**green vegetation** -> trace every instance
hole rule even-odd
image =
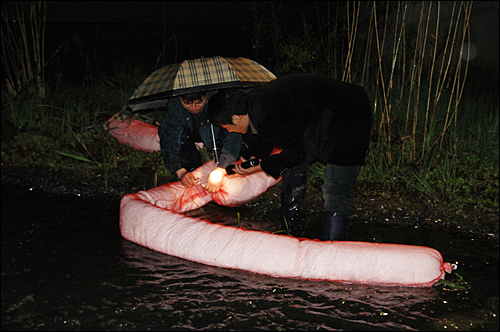
[[[454,272],[454,281],[450,281],[442,279],[433,284],[433,287],[443,286],[443,288],[445,288],[449,290],[458,291],[467,291],[471,289],[471,286],[469,282],[465,281],[461,275],[456,272]]]
[[[468,72],[481,72],[480,64],[461,60],[468,51],[469,32],[468,25],[472,4],[468,2],[453,2],[453,13],[445,18],[440,3],[371,2],[342,4],[334,3],[336,10],[321,16],[318,10],[318,25],[312,26],[305,22],[300,26],[286,27],[280,6],[272,2],[254,3],[252,15],[254,23],[253,44],[257,60],[275,71],[278,76],[294,72],[315,73],[363,85],[373,101],[376,122],[371,147],[359,177],[360,181],[384,184],[384,190],[404,187],[407,194],[423,196],[430,204],[444,204],[455,210],[471,209],[476,212],[498,213],[498,169],[499,157],[498,132],[499,116],[498,77],[488,77],[492,82],[467,81]],[[319,178],[325,168],[317,163],[312,170],[312,178]]]
[[[306,72],[324,75],[363,85],[372,99],[376,118],[376,127],[368,156],[359,178],[360,182],[382,184],[383,195],[395,189],[412,196],[417,195],[432,204],[442,204],[457,211],[488,213],[498,218],[499,110],[498,93],[466,80],[471,69],[466,61],[460,60],[460,52],[468,38],[467,26],[471,8],[468,3],[460,3],[453,16],[446,21],[440,17],[439,7],[421,8],[421,19],[413,22],[405,21],[409,9],[396,2],[351,4],[344,9],[337,3],[336,17],[321,18],[315,27],[304,23],[299,30],[287,28],[280,13],[280,8],[272,3],[260,2],[253,5],[255,58],[279,76],[293,72]],[[97,79],[87,80],[85,85],[80,87],[67,86],[62,82],[45,82],[35,66],[31,66],[31,74],[21,80],[15,80],[27,72],[27,63],[43,62],[25,54],[21,64],[10,66],[9,83],[2,85],[2,144],[1,153],[2,167],[49,167],[56,170],[66,169],[75,170],[86,168],[103,171],[105,182],[112,171],[141,169],[171,178],[159,153],[148,154],[121,144],[103,129],[102,123],[120,110],[135,90],[149,74],[140,67],[119,66]],[[7,65],[22,60],[8,54],[9,43],[2,29],[3,54],[2,59]],[[321,179],[323,166],[316,162],[311,171],[311,181]],[[359,6],[367,6],[366,16],[360,16]],[[18,37],[28,43],[34,38]]]
[[[10,101],[2,112],[2,165],[17,167],[47,166],[56,169],[77,169],[82,168],[99,169],[103,171],[106,179],[108,174],[117,168],[125,170],[143,167],[154,167],[159,173],[167,176],[168,172],[164,166],[160,153],[146,154],[121,144],[104,130],[102,123],[123,107],[128,98],[147,75],[139,68],[120,68],[110,77],[103,77],[87,87],[71,87],[55,86],[46,90],[46,99],[39,101],[37,96],[31,95]],[[7,92],[2,89],[2,100],[8,100]]]

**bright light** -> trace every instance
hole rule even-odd
[[[217,183],[221,181],[223,177],[222,171],[218,169],[212,171],[209,177],[209,181],[213,183]]]

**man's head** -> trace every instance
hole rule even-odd
[[[203,92],[197,92],[185,94],[180,96],[180,100],[183,107],[187,109],[190,113],[195,114],[201,112],[206,104],[207,100],[207,92],[205,91]]]
[[[225,89],[220,91],[212,97],[208,107],[208,116],[211,123],[225,128],[231,132],[247,133],[249,122],[247,111],[248,105],[248,95],[240,90],[236,89]]]

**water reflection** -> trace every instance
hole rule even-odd
[[[377,327],[412,329],[412,324],[418,326],[417,319],[431,319],[421,312],[421,304],[439,299],[440,290],[431,288],[377,287],[358,285],[340,285],[325,281],[314,281],[295,279],[274,278],[236,270],[223,269],[204,265],[165,255],[124,240],[122,242],[123,256],[122,261],[135,272],[130,276],[139,281],[134,288],[140,289],[149,285],[158,286],[159,292],[141,299],[140,305],[155,307],[165,307],[173,309],[198,306],[197,312],[216,311],[228,317],[233,328],[240,327],[252,320],[270,328],[275,325],[266,325],[279,319],[287,328],[300,327],[346,328],[367,329]]]
[[[17,196],[2,194],[2,268],[1,272],[2,304],[2,330],[95,330],[197,329],[251,330],[255,329],[298,330],[445,330],[493,330],[498,328],[498,242],[459,238],[444,231],[364,224],[353,224],[352,231],[359,240],[369,241],[374,234],[381,234],[386,242],[398,242],[431,246],[442,252],[446,260],[459,262],[459,271],[472,285],[471,291],[446,291],[441,288],[413,288],[339,284],[325,281],[274,278],[242,271],[216,268],[165,255],[140,246],[121,238],[118,227],[119,201],[114,198],[89,199],[33,195]],[[233,211],[212,212],[214,219],[234,225],[240,222]],[[246,221],[245,227],[260,229],[268,227],[265,222],[256,224]]]

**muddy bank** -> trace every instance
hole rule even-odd
[[[352,223],[372,223],[384,225],[421,227],[426,228],[439,228],[460,236],[485,238],[495,240],[499,239],[499,223],[498,210],[490,213],[477,213],[473,211],[456,211],[440,203],[431,203],[424,198],[405,195],[403,191],[393,187],[390,191],[381,184],[365,183],[357,183],[355,195],[356,211],[352,218]],[[102,170],[85,169],[56,171],[48,168],[39,168],[21,169],[2,166],[1,183],[5,193],[5,188],[16,188],[16,191],[37,191],[53,195],[100,196],[114,196],[118,198],[127,193],[134,193],[140,190],[145,190],[177,180],[157,175],[154,170],[147,168],[137,169],[129,171],[113,170],[106,175]],[[268,218],[279,221],[278,209],[280,200],[280,189],[279,184],[242,208],[251,211],[250,216],[256,218]],[[306,226],[310,219],[321,219],[323,208],[320,182],[311,182],[308,186],[308,193],[301,218]],[[274,229],[280,229],[277,222]],[[304,228],[304,234],[308,234]]]
[[[1,177],[2,185],[11,185],[19,187],[25,190],[36,190],[55,195],[72,195],[89,196],[112,195],[121,196],[125,194],[149,189],[155,186],[155,173],[149,169],[139,169],[131,171],[113,171],[106,175],[103,171],[90,169],[66,170],[56,170],[49,168],[38,167],[36,168],[22,169],[7,167],[2,167],[2,175]],[[173,179],[157,177],[156,184],[159,185],[172,181]]]

